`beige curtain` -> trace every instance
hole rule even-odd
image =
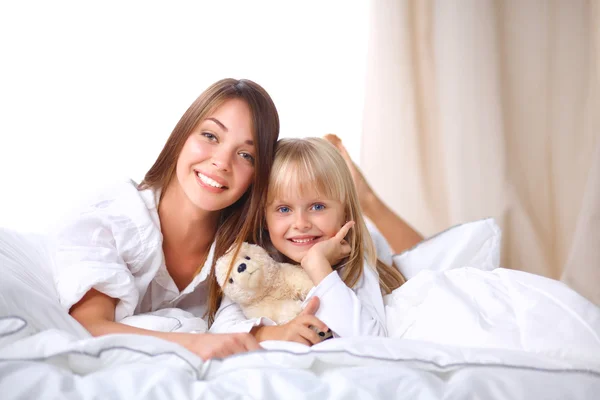
[[[365,174],[386,203],[424,234],[429,235],[458,223],[493,215],[503,230],[502,265],[564,280],[590,299],[600,302],[600,159],[600,86],[600,13],[597,1],[569,0],[459,0],[372,0],[361,162]]]

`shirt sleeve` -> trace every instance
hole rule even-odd
[[[239,305],[228,298],[229,297],[224,296],[218,311],[215,316],[215,320],[209,330],[210,333],[235,333],[242,332],[247,333],[251,331],[253,327],[265,325],[266,326],[272,326],[277,324],[270,319],[265,317],[248,319],[245,316]]]
[[[108,296],[119,300],[115,310],[115,320],[119,320],[127,316],[133,315],[139,299],[139,292],[136,287],[132,273],[128,268],[117,245],[114,229],[109,218],[102,208],[90,207],[79,214],[63,227],[57,235],[57,245],[56,264],[54,268],[54,277],[60,303],[68,310],[84,296],[92,288]]]
[[[385,314],[383,301],[377,273],[370,267],[365,264],[362,275],[354,288],[349,288],[341,279],[336,270],[331,273],[309,292],[304,304],[313,296],[317,296],[320,300],[320,307],[315,315],[333,331],[335,337],[378,336],[387,336],[385,324]]]

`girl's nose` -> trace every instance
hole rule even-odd
[[[309,229],[311,226],[311,224],[309,220],[302,212],[298,212],[296,217],[295,224],[296,229],[303,230]]]

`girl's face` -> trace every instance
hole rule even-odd
[[[225,102],[194,128],[184,145],[177,162],[176,171],[176,180],[191,203],[200,209],[207,211],[216,211],[224,209],[238,200],[246,191],[252,182],[254,171],[254,160],[256,152],[253,141],[251,112],[245,101],[238,99],[232,99]]]
[[[319,197],[315,190],[309,190],[302,196],[292,196],[288,198],[275,198],[273,202],[267,205],[266,212],[266,222],[271,242],[277,250],[295,262],[300,263],[302,259],[314,244],[331,238],[339,231],[345,222],[345,208],[343,203],[336,200]]]

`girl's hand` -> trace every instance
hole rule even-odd
[[[295,342],[311,346],[322,341],[325,335],[321,336],[310,327],[316,327],[322,333],[328,332],[328,328],[324,323],[314,316],[319,306],[319,298],[313,297],[308,303],[306,307],[297,317],[285,324],[276,326],[263,326],[256,330],[255,334],[258,341],[269,340],[281,340]]]
[[[326,276],[333,271],[331,267],[350,254],[351,250],[350,246],[346,240],[344,239],[349,231],[354,225],[354,221],[349,221],[339,230],[335,236],[327,240],[317,243],[311,247],[301,261],[301,266],[306,271],[313,282],[316,286]]]
[[[260,349],[257,341],[254,336],[248,333],[218,334],[188,334],[184,343],[184,347],[201,357],[204,361],[213,358],[223,358],[233,354],[245,352]]]

